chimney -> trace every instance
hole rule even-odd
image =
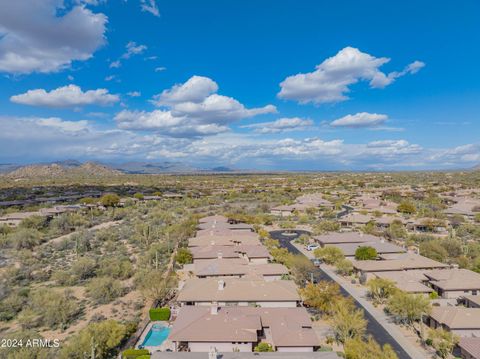
[[[218,313],[218,303],[216,302],[212,302],[212,304],[210,314],[213,315],[217,315]]]
[[[218,290],[220,291],[224,290],[225,286],[225,281],[223,280],[218,280]]]

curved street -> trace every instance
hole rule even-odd
[[[358,298],[353,297],[356,307],[363,309],[365,317],[368,321],[367,328],[367,334],[371,335],[381,345],[390,344],[400,359],[417,359],[425,357],[419,353],[413,356],[408,354],[407,352],[389,332],[384,327],[370,312],[371,308],[359,302]],[[285,230],[270,231],[270,237],[279,241],[281,246],[285,248],[290,252],[296,254],[304,254],[295,247],[291,242],[302,234],[311,234],[307,231],[301,230],[292,231],[292,235],[284,235]],[[314,278],[317,280],[322,280],[335,281],[340,285],[341,291],[344,296],[351,296],[345,289],[341,283],[332,278],[331,274],[326,273],[323,269],[315,267]],[[411,348],[412,352],[416,348]]]

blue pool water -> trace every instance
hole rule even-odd
[[[142,344],[143,347],[150,346],[159,346],[166,340],[169,335],[171,329],[160,324],[153,324],[152,327],[147,334]]]

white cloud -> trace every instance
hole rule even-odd
[[[157,67],[153,70],[156,72],[162,72],[166,70],[166,67],[160,66],[162,67]]]
[[[111,62],[109,66],[111,68],[119,68],[121,66],[121,62],[118,60]]]
[[[216,82],[207,77],[197,76],[193,76],[183,84],[176,84],[171,89],[165,90],[160,94],[159,94],[154,97],[156,105],[168,105],[185,102],[200,102],[218,90],[218,86]]]
[[[281,118],[271,122],[266,122],[247,125],[241,126],[244,128],[252,128],[255,132],[264,134],[271,133],[277,133],[293,131],[297,131],[304,130],[312,126],[313,126],[314,122],[309,119],[304,119],[297,117],[291,118]]]
[[[115,117],[119,128],[128,130],[153,131],[175,137],[190,137],[211,135],[228,131],[228,127],[214,123],[210,123],[204,124],[192,122],[188,118],[175,116],[169,111],[155,110],[151,112],[141,111],[134,111],[122,110]]]
[[[145,45],[139,45],[135,43],[137,42],[131,41],[127,43],[126,47],[126,51],[121,57],[121,58],[126,59],[128,59],[133,56],[136,55],[142,54],[146,49],[147,51],[147,46]]]
[[[137,91],[130,91],[132,92],[128,92],[127,95],[131,97],[137,97],[141,96],[141,92]]]
[[[448,149],[439,151],[432,155],[430,159],[433,161],[442,161],[446,163],[453,164],[458,166],[458,163],[471,163],[472,165],[480,163],[480,144],[467,144],[458,146]]]
[[[120,57],[119,59],[111,62],[109,66],[111,68],[120,68],[122,64],[122,60],[126,60],[132,57],[132,56],[139,55],[145,52],[148,48],[146,45],[137,44],[137,43],[133,41],[129,41],[125,46],[126,50]]]
[[[405,75],[409,73],[416,73],[425,64],[419,61],[416,61],[407,66],[403,71],[386,74],[378,69],[391,60],[385,57],[377,58],[352,47],[346,47],[338,52],[336,55],[325,60],[321,64],[317,65],[315,71],[308,73],[301,73],[288,77],[280,84],[281,90],[278,94],[278,98],[296,100],[303,104],[311,102],[317,104],[337,102],[343,101],[348,99],[347,95],[350,91],[350,86],[361,81],[368,81],[371,88],[382,88],[390,84],[397,78]]]
[[[367,127],[373,127],[378,126],[383,124],[388,120],[388,115],[373,113],[362,112],[351,115],[350,114],[335,120],[331,122],[331,126],[336,127],[362,128]]]
[[[115,75],[109,75],[105,77],[104,80],[107,81],[111,81],[117,78],[117,76]]]
[[[76,60],[83,61],[91,58],[96,49],[103,45],[105,41],[104,35],[106,30],[107,18],[104,14],[94,12],[82,6],[76,6],[70,9],[64,8],[63,1],[55,0],[23,0],[21,1],[3,1],[0,13],[0,71],[18,74],[27,74],[33,72],[40,72],[47,73],[61,70],[70,66],[72,62]],[[62,15],[58,16],[59,11]]]
[[[366,143],[347,143],[341,139],[324,139],[316,137],[299,139],[287,138],[277,140],[237,133],[231,131],[207,137],[193,138],[172,137],[157,133],[144,134],[126,129],[98,129],[93,121],[68,121],[57,118],[28,118],[0,117],[0,161],[12,161],[57,160],[70,158],[125,161],[130,160],[178,160],[198,166],[212,167],[216,165],[230,165],[238,168],[277,169],[371,169],[379,170],[398,169],[434,169],[470,167],[480,162],[480,144],[469,144],[450,148],[428,149],[403,139],[383,139]],[[165,121],[177,121],[167,117]]]
[[[364,153],[370,156],[382,156],[386,158],[394,157],[400,155],[408,155],[421,153],[424,149],[419,145],[415,144],[411,144],[405,140],[381,140],[377,141],[374,141],[367,143]]]
[[[160,16],[160,13],[158,7],[156,3],[156,0],[141,0],[141,7],[142,11],[145,11],[150,13],[155,16]]]
[[[36,124],[42,126],[54,128],[59,129],[66,132],[78,132],[88,130],[89,126],[89,122],[85,120],[77,121],[66,121],[59,118],[51,117],[53,118],[43,118],[36,120]]]
[[[276,108],[271,105],[259,108],[247,108],[237,100],[233,98],[216,94],[218,86],[214,81],[206,77],[194,76],[183,84],[178,84],[167,90],[155,96],[152,102],[156,105],[166,109],[149,112],[141,111],[122,111],[115,116],[118,126],[125,129],[146,130],[154,131],[173,136],[202,136],[222,133],[228,131],[227,125],[235,121],[263,114],[276,112]]]
[[[30,90],[25,93],[10,97],[10,100],[15,103],[34,106],[40,106],[57,108],[90,105],[99,105],[104,106],[112,104],[119,101],[119,96],[117,95],[109,94],[108,89],[102,89],[90,90],[83,92],[80,87],[73,85],[67,85],[69,86],[60,87],[49,92],[43,89]]]

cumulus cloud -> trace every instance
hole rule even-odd
[[[387,115],[374,113],[361,112],[352,115],[350,114],[335,120],[331,122],[331,126],[336,127],[362,128],[369,127],[374,127],[383,124],[387,121],[388,117]]]
[[[170,111],[156,110],[151,112],[141,111],[135,111],[123,110],[114,116],[119,128],[124,129],[142,131],[153,131],[176,137],[190,137],[210,135],[221,133],[230,130],[227,126],[211,123],[204,124],[198,123],[191,123],[188,118],[175,116]]]
[[[304,130],[312,126],[313,126],[314,122],[309,119],[304,119],[297,117],[291,118],[281,118],[271,122],[258,123],[247,125],[242,126],[242,128],[249,128],[254,130],[254,132],[265,134],[272,133],[277,133]]]
[[[124,129],[155,131],[173,136],[204,136],[228,131],[228,125],[232,122],[262,114],[275,113],[277,109],[271,105],[259,108],[247,108],[237,100],[233,98],[216,94],[219,85],[208,77],[194,76],[182,84],[177,84],[155,96],[151,102],[163,109],[150,112],[142,111],[122,111],[115,116],[118,126]]]
[[[137,97],[141,96],[141,92],[137,91],[130,91],[132,92],[128,92],[127,95],[131,97]]]
[[[404,70],[399,72],[384,73],[378,69],[391,60],[385,57],[378,58],[352,47],[346,47],[338,52],[336,55],[325,60],[321,64],[317,65],[315,71],[307,73],[301,73],[287,77],[284,81],[280,83],[281,90],[278,94],[278,98],[295,100],[303,104],[312,102],[316,104],[340,102],[348,99],[347,95],[350,91],[350,86],[361,81],[368,81],[371,88],[382,88],[387,86],[393,82],[399,77],[418,72],[425,64],[419,61],[416,61],[408,65]]]
[[[218,90],[218,86],[216,82],[207,77],[197,76],[193,76],[183,84],[176,84],[170,89],[165,90],[161,93],[155,96],[154,95],[155,105],[168,105],[185,102],[200,102]]]
[[[22,94],[11,96],[10,100],[15,103],[34,106],[40,106],[57,108],[82,106],[87,105],[99,105],[103,106],[110,105],[119,101],[119,96],[117,95],[110,94],[107,89],[102,89],[90,90],[83,92],[80,87],[72,84],[67,86],[61,87],[48,92],[44,89],[38,89],[30,90]]]
[[[420,145],[416,144],[411,144],[405,140],[380,140],[378,141],[374,141],[367,143],[365,152],[367,155],[371,155],[387,157],[391,157],[400,155],[404,155],[417,154],[423,151],[423,149]]]
[[[107,18],[103,13],[95,13],[81,5],[68,9],[63,8],[63,1],[53,0],[38,1],[34,0],[24,0],[22,1],[3,1],[0,13],[0,71],[18,74],[26,74],[34,72],[48,73],[61,70],[70,66],[73,60],[83,61],[89,59],[96,50],[104,44]]]
[[[141,0],[141,7],[142,11],[148,12],[157,17],[161,16],[160,15],[160,13],[158,7],[156,3],[156,0]]]

